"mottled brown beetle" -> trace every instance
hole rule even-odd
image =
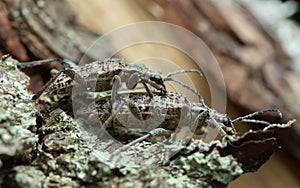
[[[169,92],[165,95],[157,95],[155,92],[151,99],[145,92],[130,92],[122,90],[115,94],[115,99],[110,99],[114,92],[112,91],[102,92],[101,97],[96,98],[96,109],[93,109],[91,114],[91,109],[83,113],[89,114],[90,117],[94,117],[96,122],[100,119],[106,129],[112,130],[112,135],[115,130],[125,130],[126,133],[134,132],[134,136],[130,135],[129,138],[138,138],[138,141],[145,139],[151,136],[160,135],[168,135],[178,127],[180,121],[186,121],[184,125],[188,126],[193,131],[198,134],[204,133],[208,126],[217,128],[222,136],[229,135],[233,136],[237,135],[234,125],[241,122],[248,122],[269,125],[269,122],[261,120],[252,119],[252,117],[268,112],[276,112],[281,118],[282,114],[278,109],[267,109],[255,112],[232,120],[225,114],[221,114],[202,103],[190,103],[184,95],[174,92]],[[150,118],[155,114],[157,119],[161,119],[159,126],[150,123],[142,124]]]
[[[115,58],[109,58],[99,61],[95,61],[80,67],[73,62],[67,59],[53,58],[55,59],[50,59],[19,63],[17,65],[21,68],[26,68],[53,62],[59,62],[65,67],[54,76],[32,97],[32,100],[36,100],[46,91],[53,94],[54,92],[63,94],[72,92],[72,88],[76,85],[76,82],[87,91],[92,90],[98,92],[111,90],[111,81],[115,75],[119,75],[126,84],[128,89],[134,89],[138,83],[142,83],[150,97],[153,97],[152,92],[148,85],[149,85],[158,90],[163,94],[166,94],[166,88],[164,84],[165,81],[173,81],[188,89],[198,96],[200,101],[203,102],[202,96],[192,88],[186,84],[176,79],[172,78],[173,75],[183,73],[193,72],[202,76],[201,72],[195,69],[175,71],[164,76],[157,72],[150,70],[142,64],[126,64],[123,59]]]

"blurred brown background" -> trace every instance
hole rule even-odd
[[[125,25],[143,21],[162,21],[179,25],[184,27],[201,38],[212,52],[221,67],[226,86],[228,99],[227,108],[227,113],[232,118],[268,107],[278,107],[284,114],[283,122],[292,119],[297,119],[299,123],[289,130],[278,133],[278,137],[283,149],[272,156],[270,160],[260,168],[258,172],[244,175],[231,183],[229,187],[300,187],[300,174],[298,168],[300,161],[300,130],[299,126],[300,114],[300,79],[297,46],[296,42],[300,36],[300,30],[297,24],[297,3],[290,1],[284,4],[280,1],[251,1],[241,0],[224,2],[213,0],[180,0],[176,1],[160,0],[116,0],[112,1],[100,0],[35,1],[31,0],[18,1],[2,0],[0,4],[0,54],[10,53],[14,57],[22,61],[37,59],[43,59],[57,56],[77,61],[85,54],[84,62],[95,59],[97,52],[89,51],[85,53],[89,46],[102,35]],[[179,51],[166,45],[152,44],[145,44],[131,46],[120,51],[116,56],[122,56],[130,63],[144,58],[155,57],[164,58],[171,62],[175,62],[182,69],[197,68],[196,64],[186,55]],[[25,70],[31,77],[31,91],[36,92],[50,76],[49,71],[53,66]],[[205,80],[191,74],[191,81],[209,104],[211,99],[209,89]],[[270,115],[262,118],[277,122],[277,118]],[[160,70],[156,64],[149,64],[151,68]],[[239,131],[243,131],[246,126],[241,125]],[[120,37],[136,37],[134,34]],[[255,130],[255,125],[248,125]],[[193,41],[185,41],[187,45]],[[154,34],[159,36],[159,32]]]

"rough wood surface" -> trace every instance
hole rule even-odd
[[[98,36],[91,32],[86,30],[77,24],[74,13],[71,10],[66,1],[57,1],[59,0],[49,1],[19,0],[14,1],[8,0],[0,0],[0,7],[1,12],[0,21],[0,55],[9,54],[21,61],[27,61],[35,59],[44,59],[54,57],[61,57],[76,61],[80,59],[87,49],[95,39]],[[27,70],[27,72],[31,77],[31,88],[35,93],[43,84],[42,79],[46,80],[49,76],[49,69],[39,67],[34,69]],[[86,56],[88,57],[87,61],[93,59],[91,53]],[[57,63],[54,68],[61,68]]]
[[[77,25],[74,14],[67,5],[65,1],[36,1],[30,0],[18,1],[2,0],[0,4],[2,12],[1,20],[2,20],[3,27],[1,27],[1,38],[4,43],[2,43],[2,52],[9,53],[22,61],[26,61],[33,57],[40,59],[48,58],[52,56],[56,57],[58,56],[67,58],[74,61],[79,59],[85,51],[86,49],[95,39],[93,33],[86,31]]]

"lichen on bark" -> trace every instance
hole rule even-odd
[[[0,108],[0,167],[5,168],[10,164],[3,164],[7,161],[18,158],[32,158],[31,154],[33,147],[37,141],[37,136],[34,131],[35,129],[36,121],[35,115],[36,111],[34,105],[30,103],[16,103],[15,101],[29,98],[30,95],[26,88],[30,79],[26,75],[18,70],[16,64],[14,60],[8,57],[3,57],[0,61],[0,101],[1,99]]]

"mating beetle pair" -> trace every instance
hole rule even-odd
[[[56,58],[54,59],[43,60],[21,63],[17,65],[22,68],[35,66],[56,61],[60,62],[65,68],[60,71],[47,82],[40,91],[33,96],[32,100],[37,100],[46,90],[49,94],[58,93],[71,94],[73,87],[77,84],[81,85],[87,91],[91,91],[91,88],[96,88],[91,92],[104,92],[112,90],[110,98],[103,99],[112,104],[118,100],[119,106],[120,112],[126,115],[133,111],[124,111],[122,104],[128,104],[128,100],[123,102],[118,93],[118,89],[122,81],[125,81],[126,85],[129,90],[135,89],[138,83],[143,84],[147,94],[135,93],[131,94],[132,98],[129,98],[129,102],[136,109],[136,114],[132,114],[136,117],[140,115],[141,121],[145,115],[149,115],[149,111],[145,110],[151,108],[151,106],[158,106],[159,109],[166,112],[166,120],[164,120],[160,128],[171,129],[168,127],[175,127],[181,117],[179,112],[186,106],[186,100],[184,96],[178,93],[173,93],[167,92],[164,81],[173,81],[180,84],[184,87],[190,90],[199,97],[201,103],[192,103],[190,111],[195,129],[210,126],[217,127],[221,135],[236,135],[234,124],[241,122],[248,122],[265,124],[269,124],[268,122],[259,120],[251,119],[253,116],[268,112],[276,112],[281,116],[280,110],[274,109],[269,109],[260,111],[232,120],[228,116],[218,113],[204,104],[202,96],[196,91],[186,84],[171,77],[174,75],[189,72],[194,72],[202,75],[200,71],[194,69],[188,70],[184,70],[172,72],[164,76],[147,68],[143,65],[137,64],[127,65],[122,59],[114,58],[97,61],[82,66],[78,66],[74,63],[65,59]],[[114,116],[110,110],[110,120],[114,122]],[[161,92],[152,92],[149,86],[150,86]],[[153,135],[156,131],[150,131],[147,135]],[[150,100],[140,100],[145,97],[148,96]],[[109,127],[110,122],[105,125]],[[172,123],[168,120],[172,119]]]

